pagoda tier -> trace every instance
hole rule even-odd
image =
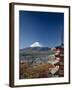
[[[57,54],[55,56],[56,59],[59,58],[59,62],[55,64],[56,67],[58,65],[59,66],[59,70],[54,74],[60,77],[64,77],[64,48],[58,47],[60,48],[56,48]]]

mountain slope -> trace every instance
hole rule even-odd
[[[20,52],[23,52],[21,53],[26,52],[46,52],[51,49],[47,47],[27,47],[29,48],[20,49]]]

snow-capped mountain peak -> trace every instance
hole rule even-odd
[[[29,46],[32,47],[42,47],[42,45],[38,42],[36,42],[31,45]]]

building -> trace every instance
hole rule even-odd
[[[64,75],[64,47],[56,47],[56,50],[57,52],[55,56],[57,58],[59,58],[59,62],[54,65],[59,65],[59,70],[54,74],[57,75],[60,77],[63,77]]]

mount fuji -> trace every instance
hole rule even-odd
[[[29,46],[32,47],[42,47],[44,45],[42,45],[38,42],[36,42],[31,45]]]
[[[38,42],[34,42],[34,43],[30,45],[30,46],[26,48],[20,49],[20,53],[42,53],[51,51],[51,48],[47,47],[45,47],[41,44]]]

